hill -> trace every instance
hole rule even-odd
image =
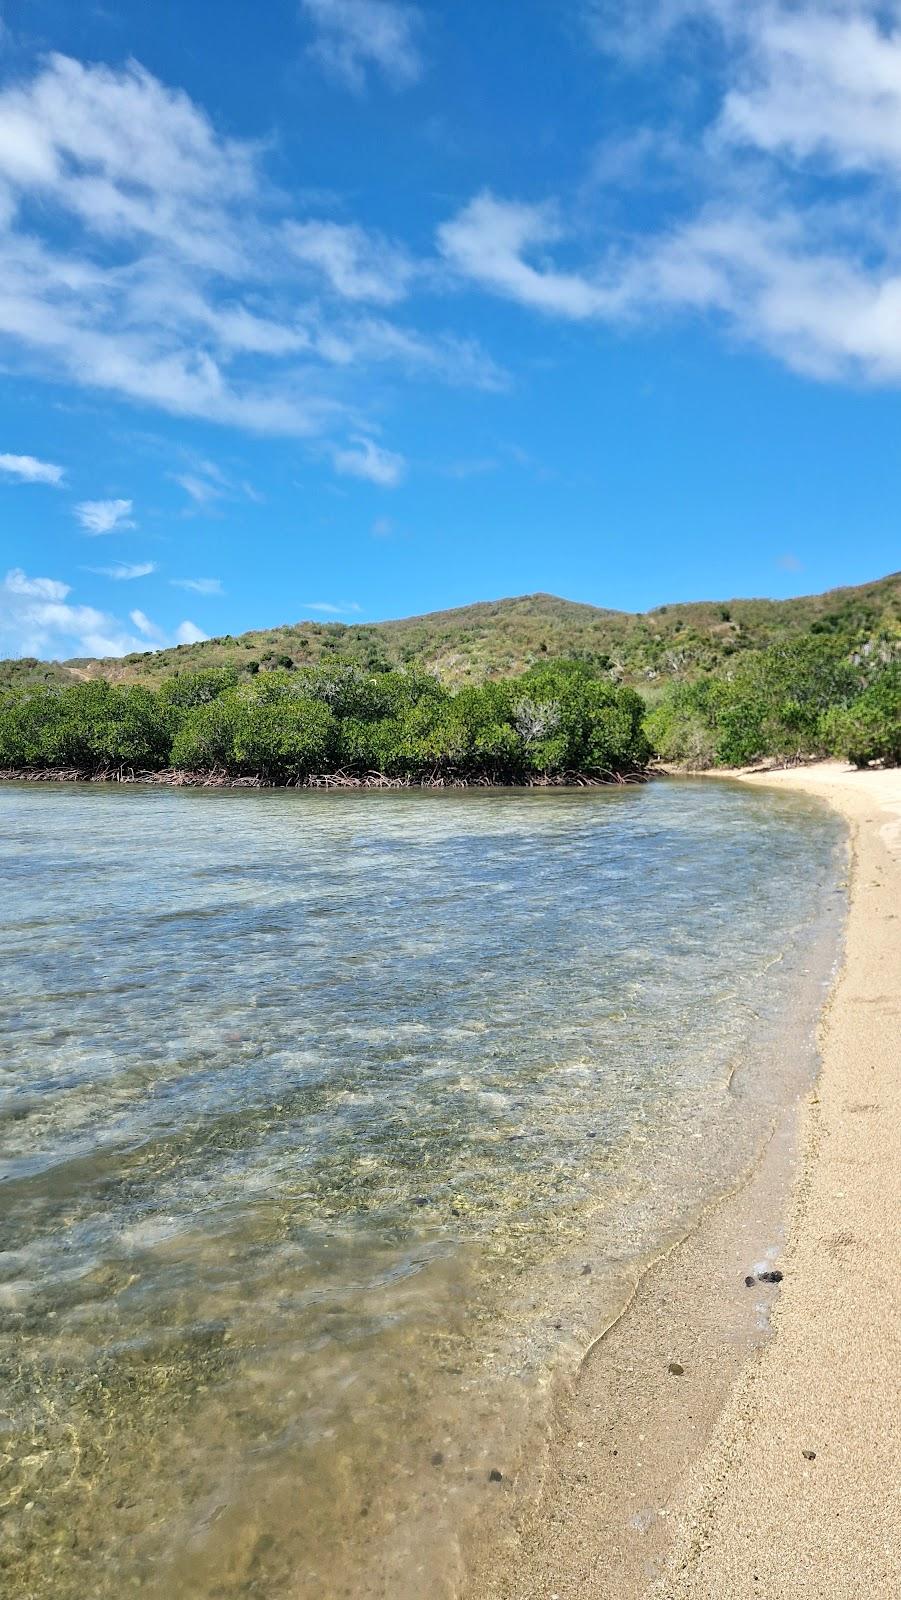
[[[512,676],[543,660],[576,656],[611,668],[618,679],[644,688],[695,677],[720,668],[739,653],[816,634],[833,636],[852,650],[870,642],[901,639],[901,572],[871,583],[788,600],[744,599],[664,605],[642,615],[609,610],[541,594],[482,603],[390,622],[351,625],[308,621],[119,658],[73,660],[63,663],[0,661],[0,685],[61,683],[103,678],[115,683],[136,682],[154,686],[174,672],[234,664],[249,675],[272,667],[345,662],[371,670],[415,666],[435,674],[449,687]]]

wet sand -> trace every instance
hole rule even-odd
[[[487,1533],[464,1594],[473,1600],[737,1600],[741,1597],[892,1600],[901,1590],[901,1087],[901,772],[857,774],[834,763],[743,779],[820,795],[848,819],[851,842],[851,891],[844,964],[820,1025],[820,1079],[801,1108],[787,1107],[752,1174],[706,1212],[691,1234],[648,1270],[618,1323],[587,1352],[575,1392],[561,1401],[550,1451],[514,1489],[502,1544]],[[776,1286],[757,1281],[757,1271],[777,1269],[785,1276]]]

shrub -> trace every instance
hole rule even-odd
[[[888,766],[901,765],[901,670],[896,666],[882,673],[848,706],[831,710],[824,720],[824,735],[830,752],[846,758],[861,769],[876,760]]]
[[[7,702],[0,714],[0,764],[13,767],[52,768],[75,768],[90,774],[127,767],[137,770],[152,770],[164,765],[168,753],[169,731],[166,718],[155,694],[138,686],[114,687],[104,680],[60,689],[43,689]]]
[[[361,775],[374,770],[415,780],[434,775],[517,783],[529,774],[560,775],[580,769],[605,777],[644,766],[651,749],[643,727],[643,701],[631,690],[620,687],[587,659],[538,665],[519,679],[466,686],[451,694],[433,677],[417,670],[368,673],[359,666],[280,667],[248,677],[227,666],[167,677],[156,694],[144,688],[114,688],[104,681],[58,689],[40,688],[10,692],[0,707],[0,764],[10,767],[72,767],[90,773],[123,766],[145,769],[169,763],[183,769],[261,776],[265,781],[286,782],[341,768]]]

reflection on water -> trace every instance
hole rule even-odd
[[[829,962],[813,931],[838,916],[839,825],[804,799],[716,785],[661,784],[623,792],[332,794],[0,788],[0,1133],[4,1176],[0,1271],[0,1505],[5,1515],[0,1570],[20,1600],[103,1600],[129,1591],[193,1598],[452,1594],[465,1519],[504,1493],[553,1374],[611,1311],[637,1261],[748,1158],[754,1133],[805,1068],[773,1057],[777,1019],[807,968],[808,1022]]]

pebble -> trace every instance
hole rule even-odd
[[[489,1472],[489,1481],[497,1483],[503,1481],[503,1474],[498,1469],[494,1468]]]
[[[816,1460],[816,1452],[806,1449],[801,1452],[804,1459],[810,1461]]]
[[[772,1284],[777,1284],[783,1280],[783,1273],[777,1269],[770,1271],[765,1271],[758,1274],[758,1278],[760,1282]]]
[[[684,1375],[684,1367],[677,1361],[671,1361],[668,1366],[668,1371],[671,1375],[680,1376]]]
[[[756,1281],[754,1275],[747,1275],[744,1280],[746,1287],[753,1287]]]
[[[589,1264],[585,1264],[582,1269],[582,1275],[590,1275],[592,1272],[592,1266]]]
[[[431,1457],[431,1466],[442,1466],[444,1462],[444,1457],[442,1451],[435,1451]]]

